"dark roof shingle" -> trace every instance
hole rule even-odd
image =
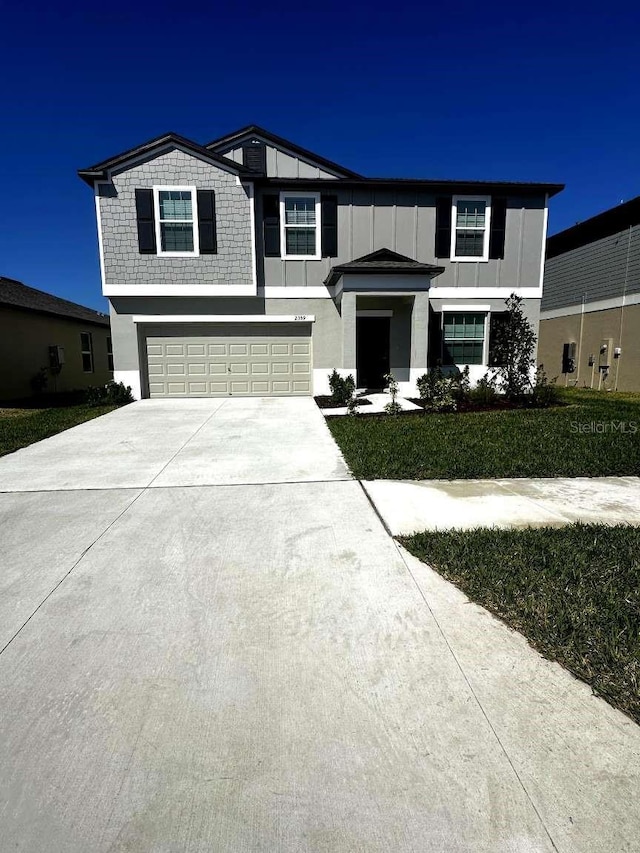
[[[0,305],[7,305],[25,310],[65,317],[103,326],[109,326],[109,316],[53,295],[28,286],[16,280],[0,276]]]

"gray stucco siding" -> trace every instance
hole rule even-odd
[[[338,257],[315,260],[283,260],[279,258],[261,258],[259,262],[259,282],[269,286],[321,286],[333,265],[347,262],[382,248],[387,248],[426,263],[437,263],[446,269],[434,281],[435,287],[503,287],[507,289],[539,287],[543,243],[545,239],[545,198],[509,197],[506,221],[505,255],[503,259],[480,262],[456,262],[435,257],[436,195],[403,191],[341,188],[337,185],[334,191],[338,198]],[[262,256],[262,203],[260,194],[256,202],[258,254]]]
[[[640,224],[550,259],[546,261],[542,305],[543,312],[582,303],[583,296],[586,303],[620,297],[625,293],[640,293]]]
[[[342,364],[342,343],[341,320],[339,309],[332,299],[268,299],[245,297],[237,298],[165,297],[119,297],[110,299],[110,309],[115,371],[137,370],[144,364],[137,326],[132,319],[134,315],[212,315],[263,315],[267,323],[269,315],[315,315],[315,321],[310,326],[313,350],[313,364],[315,368],[333,368]]]
[[[113,175],[113,190],[99,199],[106,284],[253,284],[253,275],[250,203],[247,189],[237,183],[236,176],[179,149],[175,149]],[[141,254],[138,247],[135,196],[135,188],[150,188],[156,185],[194,186],[198,189],[214,189],[216,202],[217,254],[194,257],[171,257]]]

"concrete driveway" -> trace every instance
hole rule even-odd
[[[555,665],[542,660],[525,642],[393,544],[360,486],[352,480],[312,400],[248,400],[139,402],[0,460],[0,849],[42,853],[101,851],[355,852],[445,851],[634,851],[639,837],[640,729]]]

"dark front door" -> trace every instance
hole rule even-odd
[[[358,317],[356,326],[357,346],[357,386],[373,389],[380,389],[386,386],[383,376],[389,373],[390,361],[390,317]]]

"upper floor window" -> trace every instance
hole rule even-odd
[[[94,373],[92,336],[90,332],[80,332],[81,352],[83,372],[90,373]]]
[[[170,255],[178,257],[199,255],[197,219],[197,204],[195,187],[154,187],[154,204],[156,220],[156,239],[159,255]]]
[[[320,223],[320,193],[295,194],[291,193],[281,193],[280,200],[281,244],[283,248],[282,258],[309,259],[317,259],[321,258],[319,233]]]
[[[489,241],[491,206],[490,196],[477,197],[461,196],[454,196],[452,203],[451,260],[461,260],[486,261],[489,257]]]

